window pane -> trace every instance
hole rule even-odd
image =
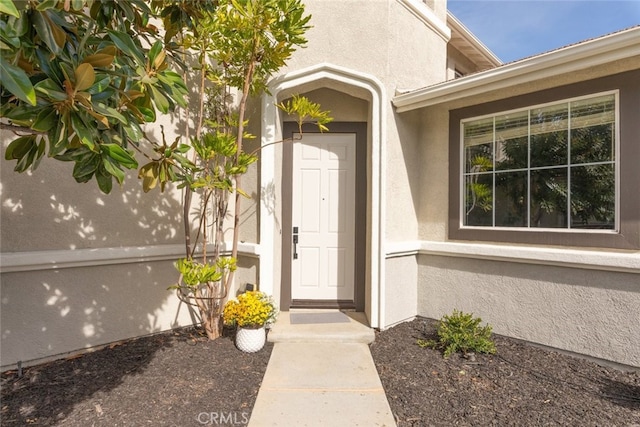
[[[565,229],[574,228],[615,229],[616,225],[616,94],[607,94],[544,105],[522,110],[498,113],[492,117],[477,118],[463,123],[464,224],[469,226]]]
[[[514,227],[527,227],[527,174],[525,170],[518,172],[510,172],[496,173],[495,179],[496,183],[495,226]]]
[[[608,165],[581,166],[571,167],[571,228],[610,229],[614,229],[615,219],[615,171],[613,163]]]
[[[567,228],[568,224],[567,209],[567,167],[561,168],[531,170],[531,213],[530,226],[544,228]]]
[[[493,118],[474,121],[464,124],[465,172],[479,172],[493,170]]]
[[[495,128],[496,126],[496,170],[522,169],[527,167],[528,161],[528,111],[501,116],[496,117]]]
[[[535,167],[558,166],[567,164],[568,157],[567,152],[568,122],[568,104],[557,105],[531,110],[531,167]]]
[[[491,173],[486,174],[474,174],[466,176],[465,183],[465,225],[474,226],[491,226],[493,222],[492,219],[493,190],[493,177]]]
[[[614,131],[615,113],[615,99],[613,95],[578,101],[571,103],[571,163],[576,164],[609,161],[613,161],[615,141]]]

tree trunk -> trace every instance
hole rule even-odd
[[[206,296],[201,293],[195,297],[199,309],[203,327],[209,339],[212,340],[219,338],[222,334],[223,329],[222,314],[225,294],[224,285],[220,282],[209,282],[206,287],[207,291]]]
[[[207,316],[203,316],[203,326],[205,330],[207,336],[210,340],[214,340],[218,338],[222,335],[222,319],[219,313],[216,316],[216,313],[209,313],[211,317]]]

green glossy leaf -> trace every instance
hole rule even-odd
[[[57,122],[57,111],[53,108],[45,108],[39,113],[31,128],[37,131],[46,132],[50,130]]]
[[[36,104],[36,94],[33,85],[24,70],[7,62],[2,55],[0,58],[0,75],[2,75],[2,79],[1,83],[5,88],[19,99],[28,103],[34,107]]]
[[[152,85],[147,85],[151,90],[153,100],[157,109],[165,114],[168,113],[170,104],[166,97],[156,88]]]
[[[48,10],[40,12],[35,12],[33,15],[33,24],[37,33],[51,51],[57,55],[61,53],[62,49],[66,40],[66,34],[62,28],[58,24],[54,23],[49,15],[51,11]]]
[[[60,102],[64,101],[68,99],[68,95],[56,82],[51,79],[47,79],[37,83],[34,87],[36,91],[43,94],[53,102]]]
[[[64,120],[59,120],[54,128],[51,129],[49,133],[49,151],[48,155],[51,157],[55,157],[67,148],[67,133],[66,125]]]
[[[85,152],[83,156],[77,159],[73,159],[77,162],[74,167],[73,174],[74,179],[78,182],[88,182],[93,176],[96,172],[100,163],[100,157],[92,153],[87,153]]]
[[[36,135],[27,135],[18,138],[12,141],[8,146],[5,152],[5,160],[17,160],[21,158],[27,154],[35,142]]]
[[[100,189],[103,193],[108,194],[111,192],[113,184],[112,176],[105,171],[99,170],[96,174],[96,178],[98,185]]]
[[[57,5],[58,1],[56,0],[43,0],[39,2],[40,3],[36,6],[36,10],[40,11],[44,11],[48,9],[54,8]]]
[[[141,51],[135,44],[132,38],[128,34],[111,30],[108,30],[109,37],[114,43],[118,49],[119,49],[127,55],[136,59],[139,65],[144,65],[144,59]]]
[[[149,51],[148,54],[149,64],[153,64],[160,53],[163,52],[163,47],[161,42],[157,40]]]
[[[125,175],[124,171],[120,167],[117,162],[115,162],[112,158],[107,155],[102,155],[102,165],[109,174],[116,178],[116,179],[120,185],[124,181]]]
[[[103,153],[108,156],[118,164],[126,168],[131,169],[137,168],[138,164],[134,156],[129,152],[120,146],[116,144],[101,144],[100,147]]]
[[[144,134],[137,122],[131,121],[128,126],[124,126],[124,128],[126,135],[131,141],[138,142],[144,137]]]
[[[20,15],[12,0],[0,0],[0,13],[2,13],[10,15],[15,17],[19,19]]]
[[[80,141],[84,145],[93,151],[95,148],[95,144],[93,140],[93,135],[91,130],[77,114],[71,114],[71,123],[72,127]]]
[[[34,159],[32,165],[32,170],[36,170],[39,165],[42,158],[43,158],[46,146],[46,139],[42,137],[40,137],[40,141],[37,146],[37,151]]]
[[[113,107],[107,106],[101,103],[94,103],[93,106],[95,111],[105,116],[111,117],[116,119],[123,124],[128,124],[127,119]]]

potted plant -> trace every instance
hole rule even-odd
[[[223,315],[224,323],[231,326],[237,326],[236,339],[236,345],[240,350],[250,353],[258,351],[264,346],[266,339],[266,332],[265,327],[275,322],[278,313],[278,309],[273,297],[259,291],[249,291],[241,294],[236,298],[228,301],[225,305],[223,311]]]

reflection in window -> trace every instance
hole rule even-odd
[[[538,228],[551,229],[615,229],[616,196],[616,157],[615,153],[616,139],[616,94],[612,93],[567,101],[463,121],[464,171],[464,226]]]

